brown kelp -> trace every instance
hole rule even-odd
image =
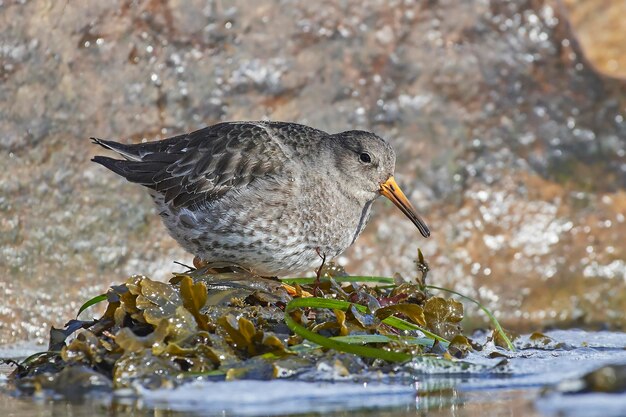
[[[168,284],[137,275],[84,303],[77,313],[83,316],[92,305],[107,302],[106,309],[100,318],[91,320],[71,319],[63,329],[51,329],[49,350],[30,357],[18,364],[12,375],[16,387],[26,394],[46,389],[65,395],[69,385],[81,392],[127,388],[137,384],[147,387],[163,387],[174,386],[193,378],[226,379],[254,378],[261,379],[301,377],[318,368],[321,363],[331,364],[339,374],[367,377],[375,371],[384,376],[392,364],[427,361],[432,369],[448,369],[473,350],[482,348],[464,335],[461,325],[464,313],[463,304],[456,299],[432,295],[430,291],[449,291],[461,299],[467,298],[453,291],[425,285],[426,265],[420,255],[420,276],[410,282],[400,278],[348,276],[339,266],[328,264],[313,278],[297,278],[278,281],[255,276],[240,270],[219,273],[203,268],[175,274]],[[494,342],[512,348],[512,344],[493,316],[485,310],[494,323]],[[285,290],[285,283],[291,284],[289,292]]]

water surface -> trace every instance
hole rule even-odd
[[[319,369],[293,380],[212,382],[200,379],[173,389],[150,389],[139,387],[110,396],[93,396],[79,403],[42,396],[33,399],[11,397],[5,392],[0,395],[0,407],[10,416],[30,416],[71,414],[75,416],[104,416],[114,412],[118,415],[208,415],[212,416],[235,415],[249,416],[316,415],[347,416],[356,412],[360,415],[406,416],[410,415],[447,416],[586,416],[621,417],[626,409],[626,394],[587,393],[583,394],[562,394],[562,390],[571,390],[583,374],[605,365],[626,365],[626,333],[571,331],[547,332],[554,342],[533,347],[528,335],[515,342],[520,349],[514,354],[489,345],[481,352],[473,353],[465,360],[484,367],[465,372],[433,370],[416,365],[412,377],[400,371],[396,377],[372,375],[366,381],[354,382],[351,377],[341,377],[327,369]],[[18,353],[26,354],[32,347],[22,346],[12,350],[2,349],[0,356],[14,356]],[[488,358],[495,351],[507,356],[505,364],[503,356]]]

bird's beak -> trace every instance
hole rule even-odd
[[[391,200],[418,228],[423,237],[430,237],[430,231],[424,222],[417,213],[415,209],[409,201],[396,182],[393,176],[391,176],[383,183],[381,183],[379,192],[384,196]]]

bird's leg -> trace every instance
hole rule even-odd
[[[321,281],[320,283],[323,268],[325,265],[326,258],[326,254],[325,253],[321,253],[320,248],[316,248],[316,251],[318,255],[322,259],[322,263],[321,264],[318,268],[316,272],[316,279],[313,285],[314,293],[317,296],[321,294],[319,294],[320,292],[319,288]]]
[[[252,275],[256,275],[253,272],[246,269],[237,265],[225,266],[215,266],[209,267],[210,264],[211,263],[196,256],[193,260],[193,264],[196,269],[206,268],[206,273],[213,274],[224,274],[236,272],[239,268],[240,269]]]
[[[287,292],[290,296],[312,297],[313,295],[306,291],[301,290],[300,292],[293,286],[285,283],[281,283],[282,286]],[[193,262],[194,267],[197,269],[203,268],[209,265],[209,262],[205,261],[198,257],[194,257]],[[224,268],[212,268],[208,269],[207,273],[215,273],[217,274],[227,272],[234,272],[233,267],[226,267]],[[238,266],[237,267],[253,276],[257,276],[261,278],[268,279],[275,281],[280,281],[279,277],[263,277],[254,273],[253,269],[252,271],[242,267]]]

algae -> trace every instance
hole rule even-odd
[[[99,302],[107,302],[107,307],[102,317],[92,320],[71,319],[63,329],[51,328],[49,351],[29,358],[17,366],[11,378],[20,392],[30,394],[42,391],[65,395],[73,384],[81,394],[90,392],[88,381],[94,380],[94,390],[113,390],[140,386],[150,388],[173,387],[196,378],[227,380],[249,378],[260,379],[293,378],[316,369],[332,369],[338,374],[356,378],[365,375],[390,375],[390,363],[411,364],[411,369],[427,364],[431,368],[452,369],[457,361],[479,346],[462,334],[463,305],[456,299],[431,296],[424,284],[427,268],[420,268],[421,277],[408,283],[398,278],[364,279],[369,285],[360,283],[336,265],[330,264],[319,271],[317,278],[294,280],[290,295],[282,282],[255,276],[241,270],[220,273],[204,268],[174,274],[169,283],[158,282],[141,275],[132,276],[120,285],[112,286],[107,293],[88,300],[80,309],[79,313]],[[468,364],[458,362],[459,369],[468,369]],[[389,285],[372,286],[371,281]]]

